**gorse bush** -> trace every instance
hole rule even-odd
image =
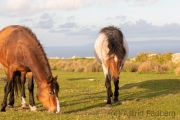
[[[180,62],[179,65],[176,67],[175,72],[176,75],[180,76]]]
[[[135,57],[135,61],[138,62],[153,61],[157,62],[158,63],[163,64],[168,62],[171,61],[172,57],[172,53],[170,52],[168,52],[164,54],[160,54],[150,53],[145,53],[143,52],[139,54]]]
[[[53,59],[49,59],[49,61],[51,68],[52,69],[57,70],[55,69],[62,70],[76,72],[102,72],[102,68],[101,64],[98,63],[96,59],[89,59],[81,58],[78,58],[74,59],[58,59],[58,62],[56,58],[55,60]]]
[[[126,61],[122,70],[124,72],[137,72],[139,65],[139,63],[135,63],[131,61],[127,60],[129,61]]]
[[[180,75],[179,70],[180,72],[180,67],[177,66],[180,64],[176,63],[176,64],[172,62],[172,55],[171,51],[164,54],[146,53],[144,52],[137,55],[137,56],[131,59],[127,60],[126,61],[122,70],[120,71],[125,72],[158,72],[173,71],[178,75]],[[50,64],[51,68],[52,69],[57,70],[55,69],[61,70],[79,72],[103,72],[101,64],[99,64],[95,58],[90,59],[82,58],[77,58],[75,59],[59,59],[57,60],[49,59]]]
[[[153,72],[151,71],[157,72],[174,71],[176,75],[180,75],[180,63],[173,63],[172,60],[172,55],[174,55],[170,52],[163,54],[145,53],[144,52],[137,55],[137,56],[131,59],[126,60],[126,61],[122,70],[120,71],[125,72]],[[86,58],[77,58],[73,59],[48,59],[50,64],[51,69],[55,70],[59,70],[77,72],[102,72],[102,66],[100,63],[99,64],[95,58],[88,59]],[[3,67],[0,63],[0,69],[3,69]]]
[[[135,61],[138,62],[144,62],[148,60],[148,54],[143,52],[139,54],[135,57]]]

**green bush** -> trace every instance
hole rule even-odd
[[[175,74],[179,76],[180,76],[180,67],[177,67],[175,70]]]
[[[131,61],[126,61],[122,70],[120,71],[127,72],[137,72],[139,64],[140,63],[135,63]]]

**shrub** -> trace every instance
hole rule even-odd
[[[144,62],[140,64],[139,63],[138,71],[141,72],[148,72],[152,71],[159,72],[164,72],[168,70],[169,70],[168,66],[159,64],[159,63],[152,61],[148,61]]]
[[[144,62],[139,65],[138,70],[140,72],[148,72],[153,70],[154,63],[150,61],[146,62]]]
[[[172,57],[172,53],[168,52],[164,54],[157,54],[150,57],[149,59],[157,62],[161,64],[163,64],[167,62],[171,61]]]
[[[139,64],[138,63],[134,63],[131,61],[126,61],[122,70],[124,72],[136,72],[138,69]]]
[[[148,53],[147,53],[141,52],[143,53],[138,54],[135,59],[136,62],[144,62],[148,60]]]
[[[179,76],[180,76],[180,64],[175,70],[175,74]]]

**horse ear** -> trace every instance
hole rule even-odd
[[[48,84],[52,82],[53,78],[52,79],[52,75],[49,75],[47,79],[48,80]]]
[[[52,79],[55,81],[57,81],[57,79],[58,75]]]

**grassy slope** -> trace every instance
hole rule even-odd
[[[144,119],[148,120],[165,119],[180,119],[180,78],[173,73],[167,72],[162,74],[154,73],[137,73],[122,72],[120,76],[120,97],[119,95],[120,103],[113,103],[113,106],[111,110],[104,109],[106,97],[106,90],[104,86],[104,78],[103,73],[88,73],[66,72],[57,70],[53,71],[53,75],[58,75],[58,81],[60,84],[61,89],[60,90],[59,96],[61,107],[61,114],[51,114],[46,112],[42,107],[40,103],[36,99],[36,103],[39,111],[35,113],[29,111],[29,108],[23,109],[24,110],[19,109],[20,103],[20,97],[16,97],[14,109],[9,109],[4,113],[0,113],[0,119],[27,120],[44,120],[48,119],[54,120],[58,119],[67,120],[71,120],[100,119],[105,120],[112,119],[116,120],[117,119]],[[0,70],[0,102],[2,102],[3,94],[3,90],[5,83],[5,78],[4,74],[2,70]],[[89,79],[94,79],[94,81],[90,81]],[[27,101],[28,99],[28,93],[27,95]]]

